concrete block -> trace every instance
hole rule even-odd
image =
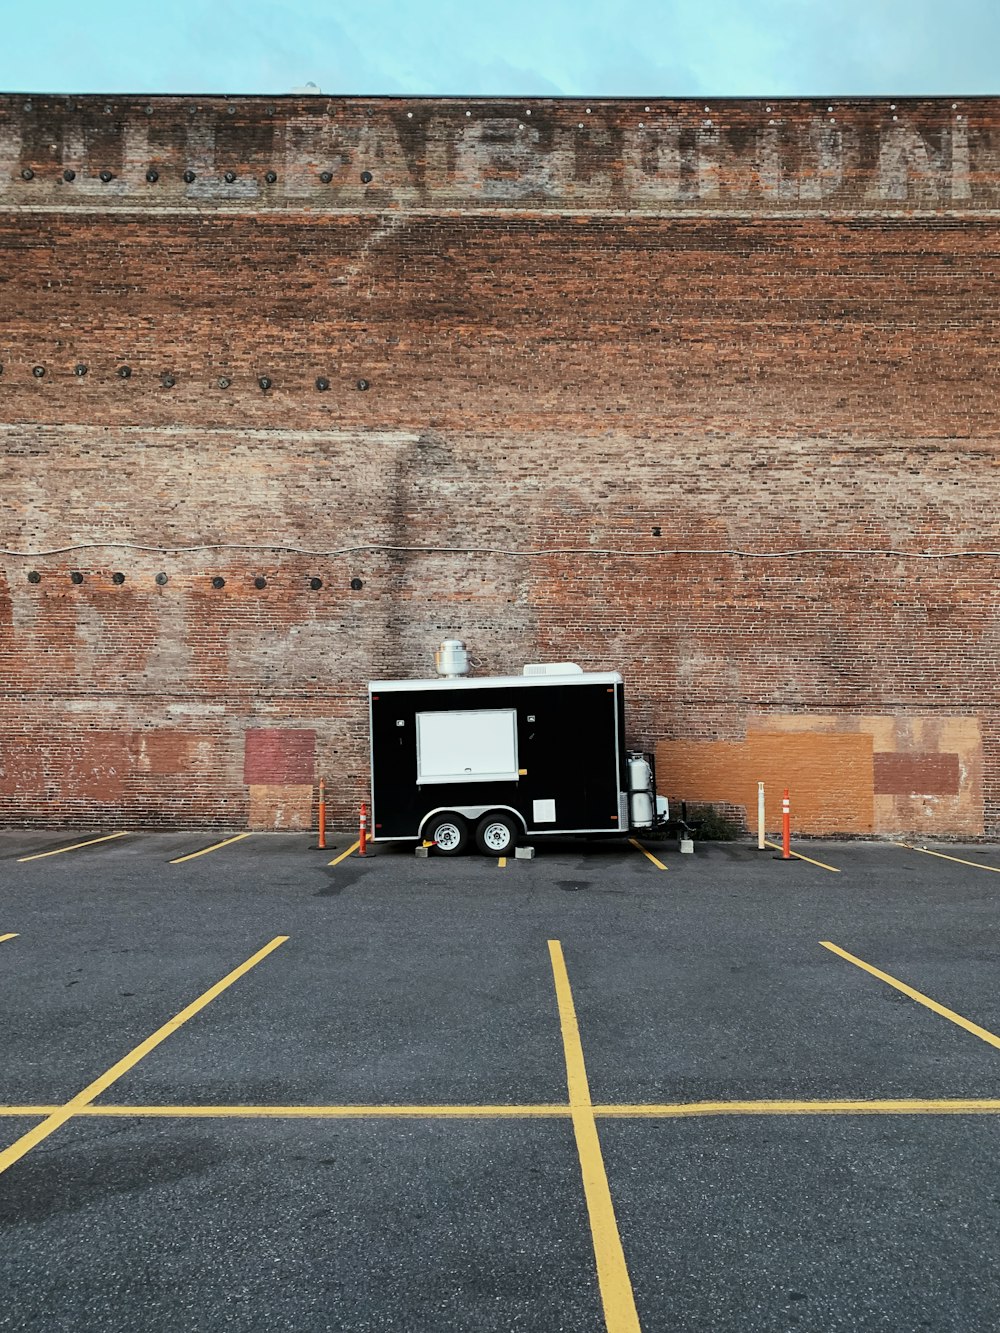
[[[694,850],[694,843],[692,839],[686,838],[681,838],[679,845],[679,849],[682,854],[693,854]]]
[[[427,858],[429,854],[430,848],[427,846],[417,846],[414,850],[415,857]]]
[[[515,848],[515,855],[516,859],[534,859],[535,855],[535,850],[533,846],[519,846]]]

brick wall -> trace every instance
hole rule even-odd
[[[615,103],[286,99],[6,99],[0,99],[0,441],[3,463],[0,601],[0,819],[37,824],[298,827],[311,819],[311,777],[328,777],[336,820],[347,823],[367,781],[365,685],[371,676],[424,674],[440,637],[465,637],[487,673],[550,657],[625,672],[632,741],[660,748],[661,786],[675,797],[743,805],[760,777],[799,782],[802,831],[978,836],[1000,832],[996,501],[1000,417],[994,335],[1000,196],[1000,101]]]

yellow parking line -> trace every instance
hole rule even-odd
[[[944,859],[967,866],[985,870],[994,873],[1000,873],[1000,868],[966,860],[930,850],[925,848],[899,842],[895,845],[940,859]]]
[[[287,940],[288,936],[278,936],[205,992],[62,1106],[52,1112],[40,1123],[21,1136],[0,1154],[0,1174],[20,1160],[35,1146],[57,1130],[78,1112],[83,1110],[124,1074],[219,995]]]
[[[668,1104],[594,1105],[594,1116],[605,1118],[674,1118],[735,1115],[757,1116],[776,1115],[883,1115],[934,1114],[1000,1114],[1000,1099],[837,1099],[808,1101],[793,1100],[725,1101]]]
[[[192,853],[170,860],[168,864],[179,864],[215,851],[251,836],[250,832],[244,832]]]
[[[357,1119],[370,1118],[570,1118],[571,1112],[569,1105],[349,1105],[299,1105],[283,1106],[249,1105],[213,1106],[191,1105],[164,1105],[142,1106],[97,1104],[80,1108],[74,1114],[78,1116],[121,1118],[233,1118],[238,1119],[271,1118]],[[57,1106],[0,1106],[0,1116],[47,1115],[62,1109]]]
[[[620,1238],[593,1110],[576,1014],[560,941],[550,940],[548,945],[562,1033],[570,1107],[589,1218],[607,1333],[641,1333],[630,1279]]]
[[[0,942],[8,941],[18,937],[18,933],[7,933],[0,936]]]
[[[790,856],[795,859],[799,859],[824,869],[833,873],[841,873],[840,869],[814,859],[808,857],[794,851],[790,851]],[[782,845],[769,841],[765,839],[765,845],[779,851],[783,851]]]
[[[504,855],[498,858],[498,868],[505,868],[507,864],[507,859]]]
[[[125,831],[99,837],[50,851],[17,858],[18,864],[44,858],[87,847],[129,835]]]
[[[355,841],[349,848],[328,863],[329,866],[334,866],[348,857],[360,847],[360,841]]]
[[[821,941],[822,946],[888,984],[922,1005],[959,1026],[996,1048],[1000,1050],[1000,1038],[988,1031],[889,975],[849,953],[828,941]]]
[[[282,1106],[252,1105],[208,1106],[194,1105],[129,1105],[91,1104],[75,1110],[74,1117],[107,1118],[357,1119],[372,1118],[511,1118],[571,1118],[573,1109],[567,1104],[486,1105],[300,1105]],[[593,1104],[594,1117],[613,1119],[665,1119],[721,1116],[924,1115],[1000,1115],[1000,1098],[875,1098],[865,1099],[710,1101],[656,1104]],[[51,1116],[61,1110],[61,1105],[0,1105],[0,1118]]]
[[[656,857],[651,853],[636,839],[630,837],[629,842],[640,851],[661,871],[666,871],[667,867]]]

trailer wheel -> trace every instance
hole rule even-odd
[[[511,817],[497,812],[486,814],[479,822],[476,829],[476,844],[480,852],[486,855],[503,856],[513,849],[517,836],[517,828]]]
[[[444,855],[457,855],[465,849],[469,836],[468,823],[461,817],[451,812],[432,817],[425,826],[424,837],[436,844],[437,851]]]

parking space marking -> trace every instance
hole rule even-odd
[[[49,851],[17,858],[18,864],[57,855],[127,836],[128,832],[122,831],[81,842]]]
[[[360,841],[355,841],[348,849],[329,862],[327,866],[335,866],[360,848]]]
[[[94,1104],[79,1108],[74,1116],[107,1118],[306,1119],[386,1119],[399,1118],[502,1119],[571,1118],[571,1108],[565,1104],[487,1105],[465,1104],[425,1105],[388,1104],[300,1105],[239,1105],[221,1106],[199,1105],[131,1105]],[[60,1106],[0,1106],[0,1117],[50,1115],[60,1110]]]
[[[197,851],[170,860],[168,864],[180,864],[210,853],[252,836],[251,832],[244,832]]]
[[[593,1107],[595,1116],[602,1118],[670,1119],[735,1115],[755,1116],[854,1115],[903,1115],[1000,1114],[1000,1099],[843,1099],[800,1101],[796,1100],[710,1101],[692,1103],[597,1105]]]
[[[456,1119],[571,1119],[574,1110],[567,1104],[480,1105],[472,1104],[421,1105],[390,1104],[380,1105],[347,1104],[341,1105],[143,1105],[90,1104],[74,1111],[74,1118],[300,1119],[433,1118]],[[684,1103],[592,1104],[594,1117],[604,1119],[670,1119],[727,1116],[735,1116],[1000,1115],[1000,1098],[874,1098],[866,1099],[711,1101]],[[59,1104],[0,1106],[0,1118],[46,1117],[63,1109]]]
[[[634,838],[629,839],[630,844],[636,848],[641,852],[661,871],[666,871],[667,867],[656,857]]]
[[[7,933],[0,936],[0,943],[14,939],[18,937],[18,933]]]
[[[898,990],[912,999],[1000,1050],[1000,1038],[992,1033],[919,992],[904,983],[858,958],[828,941],[821,941],[822,946]]]
[[[631,1284],[619,1233],[596,1125],[575,1009],[561,945],[556,939],[548,943],[562,1034],[571,1116],[581,1169],[607,1333],[641,1333]]]
[[[507,864],[507,859],[504,855],[498,858],[498,868],[505,868]]]
[[[833,873],[841,873],[841,869],[808,857],[794,851],[790,851],[790,856],[795,859],[801,860],[810,864],[817,866]],[[766,846],[778,851],[784,850],[781,845],[765,839],[765,846]]]
[[[31,1150],[99,1096],[118,1079],[190,1019],[287,940],[288,936],[277,936],[243,963],[210,988],[62,1106],[0,1153],[0,1175]]]
[[[899,842],[894,845],[926,855],[943,859],[963,865],[996,873],[1000,873],[1000,868],[966,860],[930,850],[925,848]]]

